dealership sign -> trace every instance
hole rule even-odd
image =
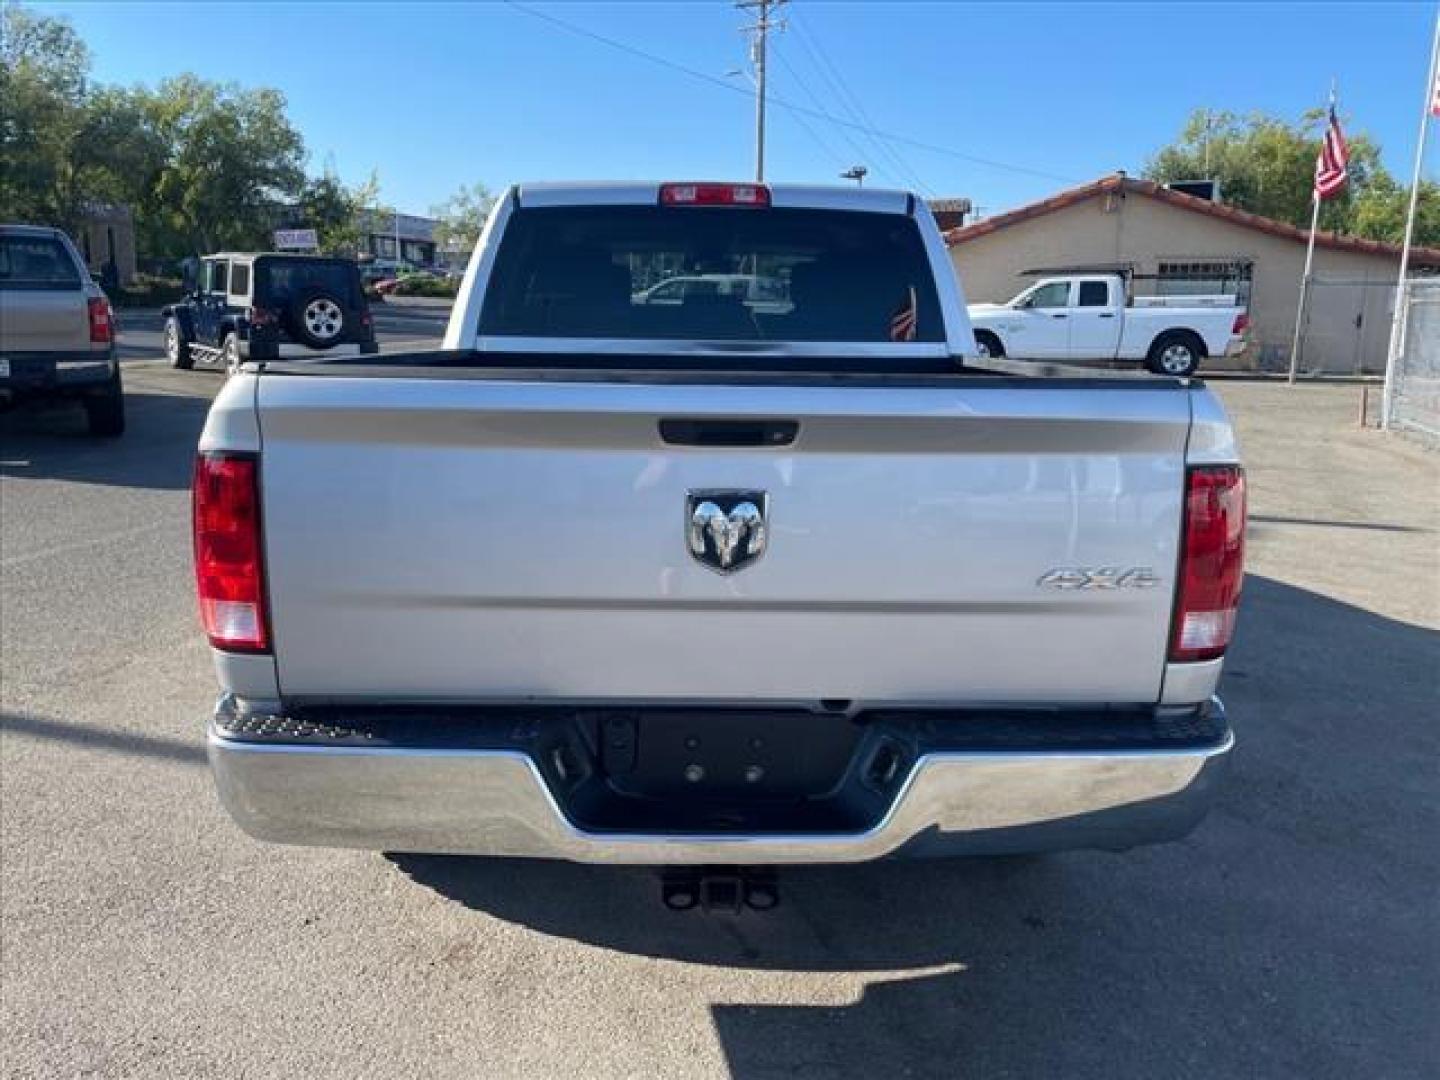
[[[318,239],[316,229],[283,229],[274,231],[274,246],[276,250],[314,250],[318,248]]]

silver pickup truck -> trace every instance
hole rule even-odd
[[[516,186],[497,202],[464,279],[443,350],[312,363],[249,363],[223,386],[203,433],[195,470],[195,545],[200,606],[223,693],[209,725],[209,754],[222,802],[245,832],[269,841],[376,849],[678,865],[846,862],[886,857],[1124,847],[1182,836],[1203,817],[1234,740],[1215,690],[1241,590],[1244,483],[1232,430],[1216,398],[1199,382],[1135,373],[1078,372],[976,357],[975,342],[940,234],[924,203],[903,192],[741,184]],[[743,275],[764,288],[684,290],[676,303],[643,302],[659,282]]]
[[[125,429],[125,407],[120,364],[116,344],[116,321],[108,297],[90,275],[78,250],[66,234],[49,226],[0,224],[0,411],[26,401],[73,400],[83,405],[90,434],[106,437],[121,436]]]

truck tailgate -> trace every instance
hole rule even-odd
[[[353,377],[265,374],[258,381],[264,523],[272,628],[283,695],[420,700],[572,699],[851,700],[870,702],[1154,702],[1160,694],[1177,555],[1190,401],[1174,385],[1067,386],[964,379],[933,386],[755,387],[661,383],[515,381],[489,378]],[[711,488],[767,492],[770,537],[763,558],[725,576],[693,559],[686,542],[687,493]],[[794,420],[799,434],[787,446],[683,447],[661,439],[660,420]],[[1048,588],[1039,581],[1050,570],[1148,567],[1159,582],[1148,588]]]

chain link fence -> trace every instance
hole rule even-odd
[[[1440,444],[1440,278],[1422,278],[1408,281],[1402,296],[1402,335],[1389,402],[1387,426],[1413,432]]]

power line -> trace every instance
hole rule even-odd
[[[856,95],[852,93],[837,68],[833,65],[817,39],[802,25],[797,21],[796,25],[802,42],[807,48],[813,46],[812,56],[817,57],[823,66],[820,70],[828,69],[833,75],[833,82],[838,91],[838,97],[846,106],[853,117],[872,130],[878,130]],[[885,157],[916,187],[932,197],[937,194],[886,139],[882,136],[871,139]]]
[[[837,123],[836,119],[825,107],[819,97],[784,53],[777,51],[778,57],[797,85],[820,114],[831,123]],[[872,157],[872,153],[862,146],[845,126],[840,126],[840,133],[854,150],[861,160]],[[896,176],[895,179],[903,181],[902,177]]]
[[[822,138],[813,126],[802,114],[791,111],[790,115],[821,152],[825,156],[840,164],[849,165],[849,160],[842,154],[837,153],[833,146],[827,140]],[[783,53],[775,48],[774,53],[781,61],[788,70],[795,74],[794,70]],[[735,71],[728,74],[734,75],[743,74],[739,71]],[[848,140],[849,132],[842,132]],[[750,76],[753,82],[754,78]]]
[[[1076,178],[1029,167],[1016,165],[965,153],[951,148],[908,137],[876,130],[859,123],[850,122],[795,103],[771,97],[769,102],[790,111],[893,142],[990,168],[1067,183],[1075,182]],[[617,50],[723,89],[728,92],[750,96],[747,91],[719,77],[700,71],[579,26],[514,0],[504,0],[510,7],[579,36],[587,38]]]
[[[790,115],[818,148],[836,164],[849,165],[848,159],[836,153],[830,145],[822,141],[815,129],[803,116],[797,113],[791,113]]]
[[[859,100],[850,90],[839,70],[830,60],[817,38],[811,34],[797,13],[794,23],[800,42],[809,54],[813,63],[823,78],[830,83],[838,101],[850,114],[852,118],[871,130],[876,130],[870,117]],[[898,170],[905,183],[914,185],[933,197],[936,193],[892,146],[882,138],[872,137],[872,142],[877,148]]]
[[[790,62],[783,51],[777,50],[775,54],[795,82],[821,113],[826,118],[834,122],[834,118],[825,110],[817,95],[801,77],[799,72]],[[841,127],[840,134],[856,153],[856,161],[862,161],[872,156],[855,138],[847,128]],[[804,123],[804,118],[798,113],[792,113],[796,119]],[[903,183],[903,178],[896,175],[895,179]],[[844,164],[854,164],[849,162],[837,157]],[[886,172],[890,171],[887,165]]]
[[[791,111],[789,115],[821,151],[823,155],[829,158],[837,165],[848,166],[852,164],[851,160],[836,151],[830,143],[821,138],[819,134],[809,121],[802,114]]]

